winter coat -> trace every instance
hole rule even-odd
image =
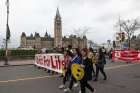
[[[106,63],[105,55],[104,54],[100,56],[99,57],[99,53],[96,58],[98,58],[96,60],[96,62],[97,60],[96,65],[101,67],[105,65]]]
[[[83,79],[87,80],[87,81],[92,79],[93,65],[89,58],[87,56],[87,58],[82,60],[82,65],[84,65],[84,71],[85,73]]]

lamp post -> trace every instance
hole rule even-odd
[[[5,46],[5,65],[8,65],[8,41],[10,38],[10,32],[8,23],[9,21],[9,0],[6,1],[7,11],[7,18],[6,29],[6,33]]]

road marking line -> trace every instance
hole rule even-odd
[[[117,69],[123,67],[134,66],[132,65],[140,64],[138,63],[134,63],[136,64],[132,64],[120,65],[111,67],[107,67],[105,68],[106,70]]]
[[[11,80],[0,81],[0,83],[4,83],[15,82],[21,81],[30,80],[40,79],[47,78],[58,77],[58,75],[54,75],[52,76],[43,76],[35,77],[27,78],[23,78],[19,79]]]

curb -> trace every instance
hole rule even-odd
[[[31,65],[35,65],[33,64],[21,64],[15,65],[17,64],[13,65],[11,64],[9,65],[0,65],[0,67],[5,67],[18,66],[22,66]]]

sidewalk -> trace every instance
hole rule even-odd
[[[35,60],[16,60],[12,61],[8,61],[8,65],[9,64],[8,66],[16,66],[27,65],[33,65],[34,61]],[[0,67],[5,67],[7,65],[4,65],[4,61],[0,61]]]

